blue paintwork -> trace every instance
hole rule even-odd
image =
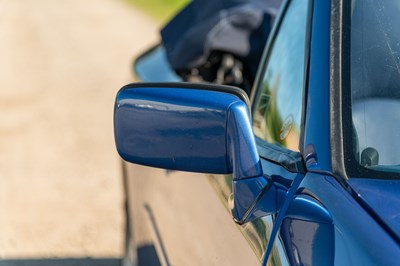
[[[231,172],[227,159],[226,136],[227,112],[230,105],[240,101],[236,96],[219,92],[173,88],[133,88],[127,87],[118,93],[115,106],[114,119],[115,139],[118,152],[127,161],[150,166],[176,170],[226,174]]]
[[[320,213],[319,217],[325,217],[325,212],[328,212],[332,218],[332,223],[334,227],[334,247],[331,248],[332,257],[327,260],[332,262],[336,265],[397,265],[400,252],[400,247],[395,241],[359,203],[355,199],[352,194],[341,185],[335,178],[331,176],[312,173],[308,173],[305,177],[300,186],[297,193],[299,195],[305,195],[320,205]],[[302,227],[298,228],[298,231],[307,230],[308,225],[306,224]],[[320,256],[326,255],[323,251]],[[319,223],[323,221],[318,217]],[[303,216],[301,220],[306,220]]]
[[[400,180],[383,180],[373,179],[351,178],[348,182],[354,193],[361,203],[376,219],[380,221],[397,240],[399,243],[400,237]]]
[[[334,265],[334,232],[332,224],[314,222],[312,221],[306,221],[299,219],[285,218],[281,226],[280,236],[283,241],[285,249],[290,251],[288,254],[288,260],[290,261],[290,265]]]
[[[316,222],[321,223],[332,223],[332,219],[330,213],[323,207],[322,207],[320,203],[316,201],[311,197],[307,195],[299,195],[294,198],[291,203],[290,207],[285,215],[285,218],[295,219],[299,220]]]
[[[331,172],[330,151],[329,100],[329,67],[330,27],[330,1],[314,1],[314,10],[312,26],[312,32],[310,58],[310,64],[309,83],[307,98],[306,123],[304,138],[304,147],[303,147],[305,163],[309,171],[320,171]]]
[[[297,195],[293,200],[285,216],[280,229],[280,236],[283,240],[284,244],[286,250],[292,250],[287,254],[292,265],[333,265],[334,251],[334,227],[330,213],[317,201],[309,195]]]
[[[258,177],[262,175],[262,170],[260,161],[250,120],[250,116],[248,111],[248,107],[242,102],[235,102],[230,105],[227,117],[227,138],[228,160],[230,166],[231,164],[233,171],[233,176],[234,180],[253,177]]]

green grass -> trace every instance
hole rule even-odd
[[[191,0],[124,0],[141,9],[156,19],[162,22],[167,22],[175,14]]]

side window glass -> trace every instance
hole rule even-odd
[[[303,84],[304,80],[306,34],[308,10],[308,1],[300,0],[292,0],[286,12],[268,56],[265,68],[257,88],[259,92],[256,101],[256,111],[253,117],[253,128],[256,136],[268,142],[281,145],[291,150],[298,151],[299,149],[300,130],[302,107]]]

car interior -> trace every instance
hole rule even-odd
[[[400,19],[398,15],[400,11],[400,5],[398,1],[369,0],[365,1],[352,1],[351,34],[351,80],[352,114],[353,123],[355,130],[354,138],[357,145],[355,145],[357,158],[361,165],[369,167],[395,165],[399,165],[400,147],[399,142],[391,141],[400,137],[400,129],[398,121],[400,121],[400,113],[396,110],[400,109],[400,91],[397,86],[400,82],[400,29],[391,25],[397,25]]]

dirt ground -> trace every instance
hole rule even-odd
[[[66,258],[116,258],[121,255],[123,242],[122,189],[119,162],[114,145],[112,123],[113,103],[116,92],[124,84],[131,81],[130,65],[133,58],[158,40],[157,24],[120,0],[0,0],[0,263],[11,259],[60,258],[47,264],[41,263],[35,265],[54,265]]]

